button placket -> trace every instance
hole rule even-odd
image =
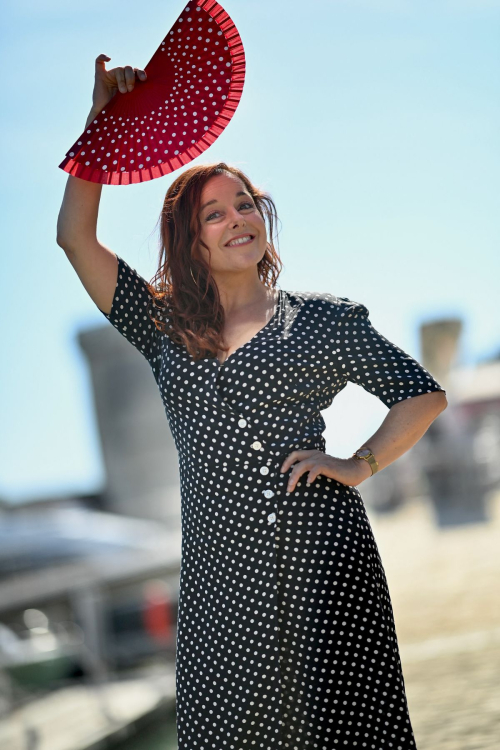
[[[269,526],[275,523],[277,518],[277,504],[276,506],[277,499],[274,502],[274,510],[267,515],[267,520]],[[276,496],[276,492],[269,487],[268,487],[262,491],[264,496],[264,497],[269,500]],[[270,470],[268,466],[260,466],[260,472],[265,475],[269,474]]]

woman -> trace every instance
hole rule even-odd
[[[148,360],[158,385],[179,456],[182,518],[182,556],[176,657],[178,742],[180,750],[303,749],[325,750],[337,747],[404,750],[416,747],[408,711],[391,602],[382,562],[357,485],[407,452],[448,404],[443,387],[415,360],[372,328],[365,305],[328,293],[276,290],[280,262],[272,240],[276,216],[273,201],[236,168],[220,164],[191,167],[178,176],[168,189],[161,217],[162,243],[156,285],[150,285],[134,270],[95,238],[101,186],[69,176],[58,224],[58,240],[95,303],[107,318]],[[367,441],[359,457],[342,458],[326,455],[322,412],[350,380],[384,401],[389,410],[381,426]],[[145,72],[127,67],[106,72],[102,55],[97,60],[92,120],[113,94],[113,85],[122,92]]]

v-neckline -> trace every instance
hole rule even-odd
[[[218,370],[221,370],[229,360],[233,358],[236,354],[249,345],[261,334],[265,331],[265,330],[279,315],[282,305],[282,300],[283,290],[278,288],[278,296],[274,313],[261,329],[260,329],[246,342],[240,346],[229,355],[226,358],[223,362],[220,362],[219,358],[215,356],[215,360],[218,366]]]

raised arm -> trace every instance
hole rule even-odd
[[[57,222],[57,244],[62,247],[86,290],[100,310],[106,314],[110,313],[118,276],[118,264],[117,255],[97,240],[97,222],[102,185],[94,183],[69,175],[67,181],[63,199]],[[140,81],[146,79],[145,71],[127,66],[106,71],[105,64],[109,57],[101,53],[95,60],[95,81],[93,95],[93,103],[85,127],[100,113],[114,95],[122,95],[133,89],[137,75]]]
[[[57,244],[62,247],[86,290],[97,306],[105,313],[110,313],[117,276],[117,259],[115,254],[98,240],[96,234],[97,219],[102,185],[94,183],[69,175],[59,216],[57,228]]]

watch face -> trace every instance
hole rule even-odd
[[[365,448],[357,451],[358,455],[362,457],[366,457],[367,456],[371,453],[370,449],[366,448]]]

